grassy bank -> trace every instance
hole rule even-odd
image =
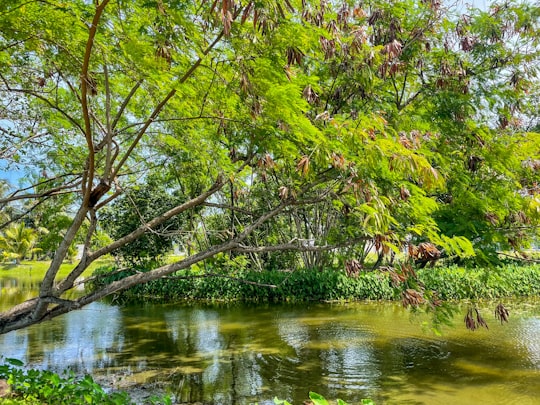
[[[370,272],[362,273],[357,277],[349,277],[342,271],[335,270],[317,271],[312,270],[257,272],[245,270],[238,270],[233,272],[205,274],[198,271],[185,271],[177,273],[175,277],[156,281],[135,287],[123,293],[121,297],[126,300],[151,300],[168,302],[185,299],[257,301],[311,301],[348,300],[390,300],[400,297],[400,293],[393,287],[389,274],[384,272]],[[531,296],[540,295],[540,265],[523,266],[509,265],[503,267],[487,269],[473,269],[454,266],[424,269],[418,271],[419,281],[424,284],[426,289],[437,291],[440,298],[445,300],[494,298],[514,296]],[[101,282],[122,277],[127,274],[105,275],[113,268],[102,268],[97,271],[103,275]]]
[[[15,278],[22,284],[29,284],[41,282],[50,264],[50,261],[25,261],[20,264],[6,263],[0,263],[0,279]],[[90,277],[97,268],[107,265],[112,265],[112,259],[106,259],[102,260],[98,260],[90,265],[81,276],[83,277]],[[77,263],[62,263],[56,279],[60,279],[66,276],[73,270]]]

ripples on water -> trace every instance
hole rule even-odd
[[[499,403],[540,404],[540,332],[540,301],[530,301],[522,305],[516,302],[509,324],[501,326],[491,319],[490,330],[466,331],[462,323],[462,315],[457,315],[455,328],[445,330],[441,338],[421,327],[424,318],[410,315],[397,304],[390,303],[323,305],[150,305],[121,308],[95,302],[82,310],[34,327],[0,336],[1,354],[20,359],[34,366],[59,370],[69,367],[78,373],[108,373],[113,378],[137,382],[161,382],[182,401],[224,404],[272,403],[274,395],[301,404],[311,389],[331,398],[341,398],[355,404],[362,398],[370,397],[378,404],[494,404]]]

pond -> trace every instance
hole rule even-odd
[[[353,404],[370,397],[377,404],[538,404],[540,396],[540,298],[523,301],[505,301],[511,312],[509,324],[499,325],[491,314],[494,305],[485,305],[484,315],[491,329],[469,332],[463,325],[465,306],[455,320],[455,328],[445,328],[439,337],[423,324],[427,319],[403,309],[399,303],[279,304],[248,305],[244,304],[196,304],[116,306],[100,302],[34,327],[0,336],[0,354],[17,358],[32,366],[60,371],[69,368],[78,373],[90,373],[126,383],[161,383],[181,402],[213,404],[272,404],[274,396],[302,404],[311,389],[331,398],[340,398]],[[22,298],[16,287],[3,280],[0,310]]]

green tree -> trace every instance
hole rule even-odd
[[[129,234],[149,221],[179,204],[183,199],[171,194],[157,184],[150,182],[135,189],[126,191],[124,195],[115,200],[104,212],[102,219],[104,228],[113,239],[119,239]],[[172,252],[173,242],[181,240],[181,231],[185,229],[185,224],[177,217],[164,222],[128,245],[123,246],[113,253],[125,262],[132,265],[144,266],[148,269],[160,263],[160,259],[164,254]]]
[[[273,255],[282,250],[301,252],[306,265],[316,264],[312,253],[331,263],[334,257],[320,252],[364,254],[363,246],[374,245],[381,255],[398,250],[409,240],[434,242],[449,253],[464,256],[487,251],[502,241],[518,249],[527,242],[525,230],[535,229],[538,219],[538,163],[537,135],[529,130],[537,123],[539,37],[540,7],[508,1],[486,11],[468,10],[460,16],[437,1],[371,1],[364,4],[277,0],[260,2],[235,0],[183,2],[174,0],[119,2],[115,1],[29,2],[14,0],[0,14],[0,120],[9,124],[3,133],[0,157],[35,174],[37,182],[0,200],[0,204],[26,201],[28,208],[20,213],[27,217],[45,202],[67,196],[72,215],[70,224],[63,232],[37,298],[20,304],[0,315],[0,334],[62,314],[130,286],[155,280],[220,254]],[[73,301],[61,299],[87,267],[101,256],[127,248],[145,235],[157,232],[170,221],[176,221],[192,242],[187,258],[124,278]],[[97,233],[105,229],[106,210],[118,201],[119,214],[130,206],[134,212],[116,219],[142,218],[140,225],[115,234],[112,242],[96,248]],[[83,258],[64,280],[53,282],[74,241],[84,241]],[[145,198],[128,205],[130,192],[147,189],[149,180],[157,179],[154,197],[177,205],[163,212]]]
[[[39,235],[34,229],[26,227],[24,223],[19,223],[17,224],[13,224],[3,231],[0,235],[0,250],[4,258],[15,260],[18,265],[23,259],[24,259],[30,256],[39,250],[35,246]]]

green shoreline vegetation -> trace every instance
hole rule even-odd
[[[399,299],[398,289],[392,284],[391,272],[383,270],[361,272],[356,276],[348,276],[342,269],[327,269],[323,270],[301,269],[290,271],[271,270],[267,271],[253,271],[241,265],[231,268],[230,260],[224,268],[205,268],[194,266],[190,270],[179,271],[175,275],[131,288],[118,294],[114,299],[123,302],[143,299],[155,302],[172,302],[186,299],[205,300],[272,302],[383,300]],[[416,271],[417,285],[408,286],[414,288],[420,285],[427,291],[436,291],[440,300],[460,300],[493,299],[507,297],[522,297],[540,295],[540,264],[522,264],[508,263],[498,267],[488,268],[470,268],[454,265],[420,269]],[[19,265],[5,264],[0,265],[0,279],[16,278],[20,286],[36,284],[41,280],[48,266],[48,262],[30,261]],[[95,263],[82,275],[89,280],[85,287],[91,290],[144,269],[136,268],[118,271],[112,260],[105,260]],[[68,273],[73,265],[63,264],[60,272]]]
[[[307,269],[301,269],[293,271],[252,271],[247,269],[206,271],[197,268],[177,273],[171,277],[136,286],[119,294],[115,299],[123,302],[143,299],[158,302],[171,302],[185,299],[190,300],[214,300],[268,302],[285,302],[354,300],[388,300],[401,299],[400,294],[401,288],[394,287],[390,272],[384,271],[363,272],[355,277],[348,276],[343,270],[327,269],[322,271]],[[417,281],[410,288],[422,287],[425,291],[436,291],[440,300],[464,300],[491,299],[516,296],[531,296],[540,295],[540,264],[525,265],[508,264],[497,268],[468,268],[457,266],[426,268],[417,271]],[[127,270],[117,273],[114,267],[106,266],[97,269],[94,275],[99,277],[92,282],[90,288],[98,288],[103,283],[108,283],[117,278],[119,279],[138,270]]]

